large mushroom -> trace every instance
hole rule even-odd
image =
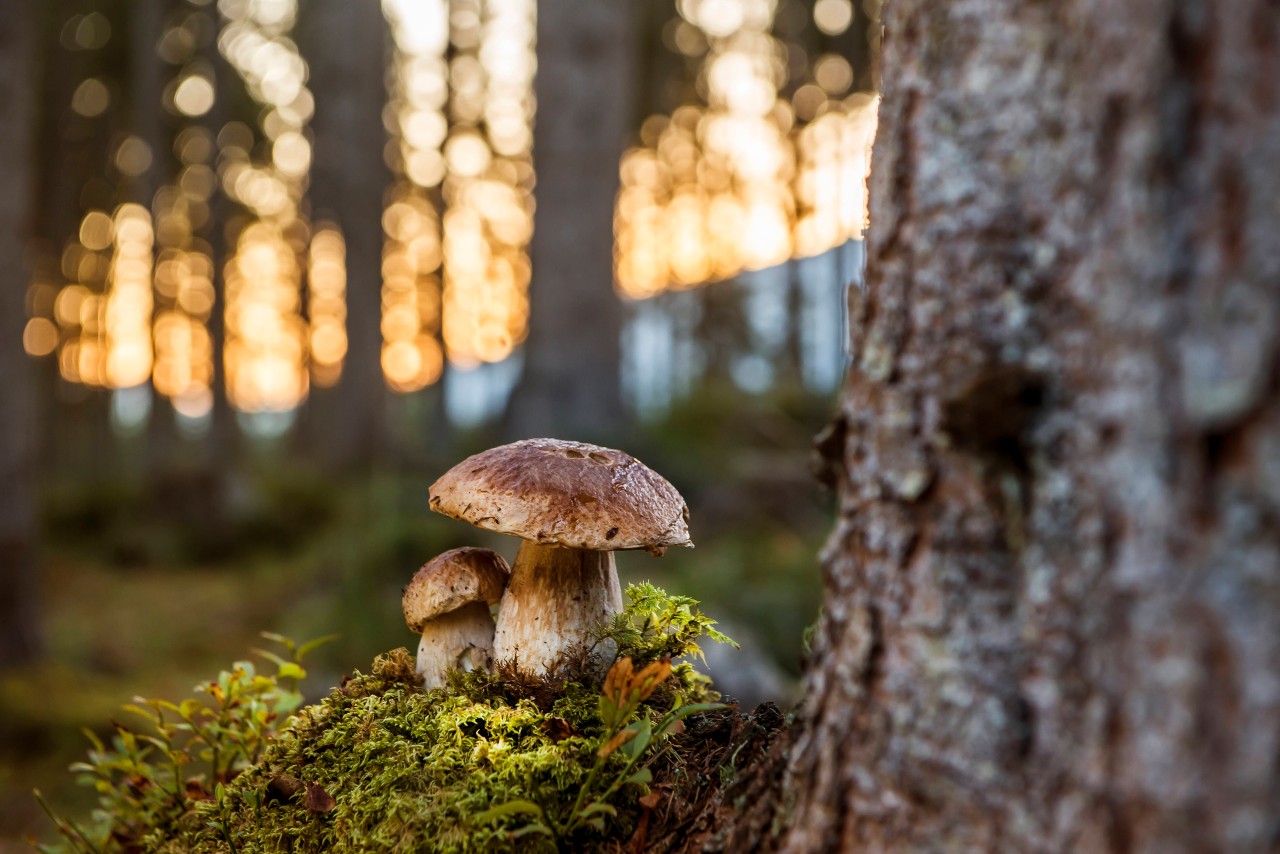
[[[660,556],[668,546],[691,546],[686,503],[670,483],[627,453],[595,445],[550,439],[530,439],[494,448],[464,460],[438,479],[430,488],[431,509],[485,529],[522,538],[509,583],[501,601],[494,643],[495,660],[514,660],[522,671],[547,673],[565,650],[589,638],[594,628],[623,607],[613,551],[643,549]]]
[[[500,555],[487,549],[464,547],[442,553],[418,570],[404,592],[402,603],[405,620],[410,630],[421,635],[416,668],[427,689],[443,687],[448,671],[487,668],[492,660],[495,626],[488,606],[499,601],[509,576],[509,566]]]

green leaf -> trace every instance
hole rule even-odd
[[[292,712],[302,705],[304,699],[301,693],[293,691],[281,691],[274,705],[273,710],[279,714],[288,714]]]
[[[730,645],[736,649],[740,648],[741,645],[725,634],[708,626],[705,630],[705,634],[712,640],[722,644],[726,644]]]
[[[280,666],[277,678],[282,679],[291,679],[302,680],[307,676],[306,671],[300,666],[293,662],[283,662]]]
[[[124,710],[146,718],[151,721],[155,720],[155,713],[151,710],[132,704],[125,704],[120,707]]]
[[[598,705],[598,713],[601,720],[604,724],[606,728],[611,728],[613,723],[616,712],[616,706],[609,697],[603,695],[599,698]]]
[[[633,773],[622,781],[623,785],[628,784],[647,785],[652,782],[653,776],[651,770],[647,767],[643,767]]]
[[[258,648],[253,648],[252,652],[274,663],[279,667],[283,667],[289,661],[278,654]]]
[[[617,813],[616,808],[606,803],[600,801],[596,801],[589,804],[580,810],[578,814],[584,820],[590,816],[601,813],[616,817]]]
[[[100,753],[105,750],[105,746],[99,737],[90,728],[82,728],[82,732],[92,745],[95,750]]]
[[[326,644],[334,641],[340,638],[340,634],[330,634],[313,639],[304,643],[297,648],[295,655],[296,659],[300,662],[308,653]]]
[[[280,634],[264,631],[259,634],[264,638],[280,644],[292,654],[296,648],[296,644],[292,639]]]
[[[200,701],[193,698],[188,698],[181,701],[178,708],[180,716],[185,719],[189,719],[197,715],[204,707]]]
[[[652,724],[648,718],[643,718],[626,728],[635,732],[635,736],[623,744],[619,749],[626,757],[633,760],[639,757],[649,745],[652,737]]]
[[[530,815],[535,815],[540,819],[544,818],[543,810],[538,804],[525,800],[513,800],[486,810],[474,816],[475,821],[486,823],[508,816],[525,814]]]
[[[142,735],[138,738],[154,746],[167,753],[171,747],[170,741],[146,735]]]
[[[511,839],[519,838],[531,834],[536,833],[545,835],[554,838],[554,834],[550,828],[539,822],[533,822],[521,828],[513,831],[508,834]]]

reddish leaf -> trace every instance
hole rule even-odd
[[[201,781],[193,778],[187,781],[185,785],[185,796],[189,799],[195,801],[210,801],[214,800],[212,794],[206,789]]]
[[[318,784],[309,781],[305,783],[306,789],[306,799],[305,806],[308,811],[316,813],[326,813],[332,811],[336,806],[336,800]]]
[[[541,728],[544,734],[553,741],[557,743],[571,736],[576,734],[573,728],[566,719],[558,717],[552,717],[543,722]]]
[[[632,729],[625,729],[616,734],[597,751],[597,755],[601,758],[606,758],[624,744],[634,738],[637,734],[636,730]]]

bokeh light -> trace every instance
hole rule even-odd
[[[242,78],[251,97],[262,106],[257,129],[233,121],[219,130],[217,180],[226,195],[246,208],[253,216],[242,224],[224,268],[226,299],[224,361],[228,400],[240,411],[288,411],[301,403],[309,389],[315,331],[303,317],[302,272],[320,260],[320,294],[310,301],[323,312],[320,352],[328,357],[315,371],[322,381],[336,382],[345,350],[345,301],[339,310],[334,303],[345,299],[345,271],[339,288],[329,262],[342,237],[332,227],[321,230],[321,245],[308,255],[309,226],[301,212],[312,151],[307,129],[315,103],[306,85],[308,68],[290,34],[297,17],[297,0],[219,0],[218,8],[224,22],[218,37],[218,49]],[[333,359],[333,324],[340,324],[344,352]],[[260,135],[269,141],[264,158],[257,143]],[[193,184],[203,183],[208,173],[189,176]]]
[[[328,387],[336,384],[340,378],[348,344],[346,329],[346,250],[341,231],[332,223],[322,223],[317,228],[311,240],[308,261],[308,306],[310,367],[312,383],[320,387]]]
[[[50,319],[43,317],[31,317],[24,328],[23,337],[23,343],[24,351],[29,355],[37,357],[49,355],[56,349],[59,338],[57,326]]]
[[[852,23],[855,12],[851,0],[816,0],[813,11],[813,19],[818,29],[825,34],[833,36],[844,33]]]
[[[223,313],[228,339],[223,355],[231,404],[240,410],[285,410],[301,404],[309,387],[338,383],[347,351],[345,242],[335,225],[310,225],[305,202],[313,152],[309,123],[314,108],[306,64],[292,38],[299,0],[219,0],[215,6],[169,20],[156,51],[175,67],[163,98],[181,128],[171,152],[181,164],[149,204],[87,210],[59,260],[65,285],[24,331],[24,346],[32,355],[54,353],[67,380],[115,387],[151,381],[183,413],[208,411],[215,370],[209,324],[215,310]],[[867,220],[865,179],[878,102],[854,91],[856,74],[847,57],[831,51],[797,62],[798,47],[773,34],[779,0],[677,0],[678,16],[662,30],[665,44],[697,66],[696,102],[644,121],[640,145],[624,153],[615,216],[617,282],[623,296],[641,298],[816,254],[859,235]],[[396,176],[383,212],[382,367],[389,387],[408,393],[436,382],[447,361],[464,367],[506,359],[526,336],[533,208],[532,122],[536,6],[534,0],[382,0],[394,45],[388,80],[386,160]],[[202,34],[216,33],[217,47],[259,108],[256,117],[206,126],[219,96],[211,63],[198,52]],[[120,176],[142,179],[169,161],[140,135],[116,135],[108,155]],[[110,40],[110,23],[97,13],[74,17],[60,37],[69,49],[86,50]],[[850,0],[817,0],[811,26],[829,37],[848,31],[857,12]],[[98,116],[113,103],[110,81],[90,76],[76,88],[71,107],[83,117]],[[212,228],[225,229],[225,301],[215,307]],[[210,200],[220,189],[231,206],[215,224]]]
[[[875,99],[857,94],[838,100],[855,82],[849,60],[834,53],[822,56],[811,70],[812,79],[797,86],[789,101],[781,92],[790,79],[787,47],[772,35],[775,0],[682,0],[676,5],[683,20],[674,37],[693,48],[705,44],[706,54],[696,86],[706,103],[682,105],[669,116],[650,116],[641,130],[642,145],[625,152],[621,165],[621,186],[615,211],[616,275],[622,295],[635,299],[727,278],[741,271],[773,266],[795,256],[816,254],[859,236],[865,222],[865,179],[876,111]],[[828,29],[840,24],[833,7],[820,12]]]
[[[208,203],[214,189],[214,176],[207,163],[213,152],[211,133],[203,127],[191,126],[179,133],[172,148],[183,165],[175,182],[158,191],[154,203],[158,251],[154,282],[156,313],[153,334],[156,361],[152,379],[156,391],[170,400],[176,411],[189,418],[200,418],[212,408],[213,348],[208,323],[215,307],[214,272],[211,247],[194,233],[209,217]]]
[[[308,331],[301,314],[297,250],[278,225],[258,220],[241,231],[225,272],[227,297],[225,359],[228,398],[238,410],[254,412],[291,410],[306,396],[307,382],[306,364]]]
[[[215,94],[212,82],[206,77],[198,73],[193,73],[182,80],[178,85],[174,93],[174,102],[178,111],[184,115],[192,117],[202,116],[210,110],[214,104]]]
[[[796,184],[798,211],[796,226],[796,251],[801,256],[816,255],[861,233],[867,226],[867,199],[866,178],[876,126],[878,98],[862,93],[835,105],[816,120],[800,130],[797,141],[799,159]]]
[[[532,232],[532,83],[534,70],[535,8],[534,0],[453,1],[385,0],[384,7],[397,47],[391,99],[393,141],[387,159],[401,177],[383,220],[388,240],[384,260],[383,317],[383,367],[391,387],[408,392],[434,382],[442,371],[445,352],[451,361],[463,365],[504,360],[524,337],[527,323],[528,245]]]
[[[88,78],[80,83],[73,94],[71,104],[73,111],[83,117],[90,118],[101,115],[110,105],[111,97],[107,86],[100,80],[96,78]]]
[[[108,273],[105,307],[105,383],[112,388],[125,388],[142,384],[150,378],[153,359],[151,336],[152,293],[151,280],[154,237],[150,212],[137,204],[125,204],[118,207],[113,218],[113,250]]]

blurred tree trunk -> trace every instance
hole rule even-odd
[[[332,389],[313,389],[306,408],[307,440],[323,463],[338,470],[374,461],[384,443],[386,391],[381,372],[381,266],[383,239],[381,219],[384,194],[391,182],[383,157],[387,139],[382,116],[386,100],[387,25],[379,3],[347,0],[311,0],[300,7],[299,44],[310,67],[310,84],[317,100],[312,128],[315,136],[310,195],[314,224],[326,219],[337,224],[345,237],[347,256],[347,327],[349,347],[340,381]]]
[[[215,183],[209,203],[210,213],[206,226],[215,295],[214,307],[208,321],[212,365],[211,388],[213,399],[208,436],[201,442],[201,464],[211,477],[216,505],[226,510],[227,477],[240,464],[242,456],[242,435],[230,402],[225,361],[227,292],[226,285],[226,266],[231,254],[229,242],[228,225],[234,214],[233,204],[219,181]],[[214,39],[203,48],[203,55],[213,68],[216,96],[213,107],[204,118],[204,126],[215,141],[232,115],[233,89],[242,87],[243,83],[216,45],[218,15],[210,11],[215,31]],[[225,520],[226,512],[220,512],[218,520]],[[216,153],[213,158],[216,169]]]
[[[154,195],[168,179],[172,158],[170,152],[170,132],[166,125],[163,103],[166,70],[156,48],[164,33],[165,16],[171,4],[165,0],[151,0],[132,5],[129,14],[129,122],[131,131],[146,143],[152,155],[150,166],[139,176],[125,183],[128,197],[153,212]],[[151,406],[146,429],[145,461],[147,473],[153,478],[164,471],[171,461],[177,437],[173,409],[168,399],[155,392],[153,385]]]
[[[632,20],[635,4],[622,0],[547,0],[538,4],[536,98],[538,108],[534,137],[536,218],[531,248],[532,273],[528,339],[524,347],[524,374],[514,393],[507,416],[507,431],[517,436],[552,435],[574,438],[606,436],[623,422],[620,388],[620,336],[624,309],[613,287],[613,207],[619,184],[619,162],[632,122],[634,49]]]
[[[827,451],[840,493],[840,513],[824,559],[827,602],[815,637],[804,718],[790,752],[782,848],[787,851],[1274,851],[1280,837],[1280,351],[1280,7],[1266,0],[1146,0],[1136,4],[902,0],[886,6],[884,97],[873,169],[867,293],[852,293],[853,365]],[[727,850],[752,850],[752,836],[774,814],[756,814]]]
[[[30,142],[34,118],[36,71],[35,41],[39,6],[28,3],[13,3],[0,8],[0,129],[0,185],[6,188],[0,196],[0,258],[7,259],[0,269],[0,402],[0,557],[0,669],[32,660],[40,651],[38,576],[35,551],[35,516],[32,472],[35,456],[31,362],[23,351],[22,338],[27,313],[25,299],[28,282],[24,258],[30,223],[29,208],[32,173]]]

